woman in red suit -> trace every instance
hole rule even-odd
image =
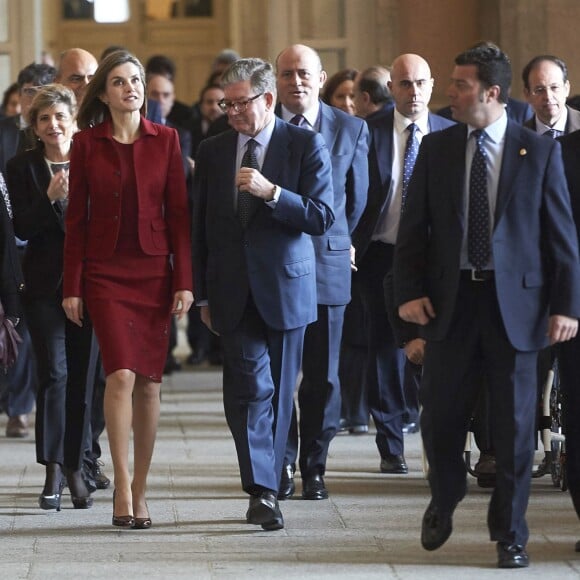
[[[76,136],[70,166],[70,191],[66,222],[63,306],[68,317],[78,325],[82,324],[84,306],[88,309],[100,346],[106,375],[105,418],[114,471],[113,525],[143,529],[152,526],[145,498],[146,482],[154,446],[160,406],[160,385],[168,344],[168,332],[171,314],[183,316],[193,303],[190,246],[190,221],[181,155],[176,130],[146,121],[144,99],[145,81],[143,67],[135,57],[126,51],[116,51],[103,60],[90,83],[78,115],[79,132]],[[131,480],[128,457],[131,428],[134,436],[134,473]]]

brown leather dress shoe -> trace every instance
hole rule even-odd
[[[11,438],[23,438],[28,437],[29,433],[28,426],[28,417],[25,413],[24,415],[18,415],[13,417],[9,417],[6,428],[6,437]]]

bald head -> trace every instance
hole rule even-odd
[[[57,74],[57,81],[71,89],[75,94],[79,106],[83,98],[86,87],[97,69],[98,63],[95,57],[89,52],[80,48],[74,48],[65,51],[61,54]]]
[[[297,44],[284,49],[278,56],[276,60],[276,72],[278,96],[281,103],[293,114],[302,114],[314,106],[319,97],[320,90],[326,80],[326,74],[322,69],[321,61],[317,52],[306,45]]]
[[[393,97],[397,111],[406,117],[413,121],[427,113],[433,87],[433,82],[429,65],[425,59],[415,54],[404,54],[397,57],[394,61],[391,68],[391,80],[388,85]]]

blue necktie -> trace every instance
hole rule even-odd
[[[419,144],[416,133],[418,129],[416,123],[412,123],[406,128],[409,132],[404,154],[403,167],[402,193],[401,204],[401,212],[404,211],[409,183],[410,181],[419,150]]]
[[[552,128],[545,131],[542,135],[542,136],[546,136],[555,139],[563,134],[562,133],[562,132]]]
[[[483,130],[475,130],[473,134],[476,140],[476,149],[472,161],[470,176],[469,205],[468,218],[468,258],[473,267],[477,270],[485,269],[490,257],[490,227],[489,204],[487,189],[487,156],[483,144],[486,134]]]
[[[249,192],[238,190],[238,205],[237,210],[238,218],[245,229],[255,209],[259,202],[259,199],[254,196]],[[250,139],[247,143],[246,149],[241,162],[241,167],[249,167],[258,170],[260,169],[258,163],[255,151],[257,143],[254,139]]]

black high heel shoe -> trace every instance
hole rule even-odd
[[[67,470],[66,476],[71,496],[72,503],[75,509],[90,509],[93,505],[94,501],[83,477],[82,470],[71,471]]]
[[[39,507],[44,510],[56,510],[57,512],[61,510],[61,504],[62,492],[66,484],[64,476],[62,472],[60,464],[56,463],[50,463],[46,465],[46,474],[45,485],[42,493],[38,499]]]
[[[130,528],[134,527],[135,523],[135,519],[133,515],[129,515],[117,516],[115,514],[115,503],[116,489],[113,493],[113,508],[112,525],[117,527]]]

